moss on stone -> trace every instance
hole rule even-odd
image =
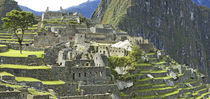
[[[0,52],[0,56],[11,57],[28,57],[28,55],[35,55],[39,58],[43,58],[44,51],[22,51],[22,53],[21,55],[19,50],[17,50],[9,49],[9,51],[1,53]]]
[[[0,76],[15,76],[11,74],[6,72],[0,72]]]
[[[16,69],[24,69],[29,70],[42,69],[52,69],[50,67],[44,66],[31,66],[21,65],[7,64],[1,64],[0,67],[1,68]]]
[[[21,81],[28,82],[42,82],[39,80],[34,78],[28,77],[15,77],[15,80],[19,82],[23,82]]]
[[[18,89],[24,87],[20,85],[14,85],[1,82],[0,81],[0,85],[4,85],[4,86],[13,88]]]
[[[45,85],[62,85],[66,83],[63,81],[43,81],[41,82]]]

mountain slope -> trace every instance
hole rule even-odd
[[[207,27],[210,27],[210,22],[208,21],[210,12],[208,8],[197,6],[190,0],[122,0],[102,0],[95,12],[91,19],[93,19],[104,24],[112,24],[116,28],[120,30],[129,32],[131,36],[132,35],[136,35],[136,36],[140,35],[144,37],[149,39],[158,49],[163,49],[171,56],[177,61],[182,64],[187,64],[192,67],[208,75],[208,62],[210,59],[210,48],[209,44],[210,40],[208,39],[210,31]]]
[[[193,1],[197,4],[200,5],[210,7],[210,0],[191,0]]]
[[[77,6],[70,7],[66,9],[65,8],[66,12],[70,12],[77,11],[79,13],[80,13],[85,17],[90,18],[93,13],[97,7],[100,2],[100,0],[90,0]],[[19,5],[22,10],[25,11],[34,13],[36,15],[41,16],[42,12],[35,11],[27,7]]]
[[[77,11],[79,13],[80,13],[85,17],[90,18],[93,13],[97,7],[100,2],[100,0],[96,0],[92,1],[90,0],[77,6],[66,8],[68,9],[64,9],[68,12]]]
[[[42,14],[42,12],[35,11],[27,7],[19,5],[19,6],[22,10],[23,11],[31,12],[35,15],[41,16]]]

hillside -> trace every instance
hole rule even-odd
[[[75,11],[82,14],[83,16],[87,18],[91,18],[91,16],[97,7],[97,6],[100,2],[100,0],[94,0],[92,1],[90,0],[88,1],[76,6],[70,7],[66,9],[65,8],[66,12],[71,12]],[[24,11],[31,12],[36,15],[41,16],[42,12],[35,11],[27,7],[19,5],[20,8]]]
[[[194,68],[199,69],[199,71],[208,75],[207,70],[208,72],[208,62],[210,58],[209,41],[209,31],[208,27],[210,22],[208,20],[210,11],[208,8],[202,7],[196,5],[190,0],[182,0],[184,1],[176,0],[149,0],[151,1],[145,0],[103,0],[99,5],[94,14],[91,18],[104,24],[112,24],[116,29],[129,32],[131,36],[132,35],[138,36],[140,35],[144,37],[149,39],[158,49],[163,49],[173,58],[177,61],[182,64],[186,64]]]
[[[200,5],[210,7],[210,0],[191,0],[193,1],[197,4]]]
[[[23,11],[31,12],[35,15],[40,16],[42,15],[42,12],[35,11],[27,7],[19,5],[19,6],[22,10]]]

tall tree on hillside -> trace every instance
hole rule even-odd
[[[20,46],[20,52],[22,55],[22,45],[23,45],[22,43],[24,39],[23,40],[23,36],[25,32],[26,29],[27,31],[27,29],[35,24],[36,24],[35,16],[32,13],[23,11],[13,10],[9,12],[6,15],[6,17],[2,17],[1,19],[3,23],[3,27],[13,31],[14,34],[18,40],[18,42]],[[21,30],[21,34],[19,36],[17,30],[19,29]]]

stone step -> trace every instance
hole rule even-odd
[[[142,96],[152,96],[157,95],[164,94],[175,91],[177,89],[175,88],[168,88],[170,89],[166,89],[160,90],[162,89],[158,90],[155,90],[147,91],[142,90],[140,91],[141,92],[137,91],[137,95]]]
[[[196,97],[196,99],[205,99],[209,97],[210,96],[210,92],[206,91],[208,92],[203,93],[199,96]]]
[[[197,93],[192,95],[195,97],[198,97],[207,92],[208,92],[208,88],[204,88],[202,89]]]
[[[140,71],[142,70],[145,71],[149,71],[150,70],[154,71],[163,70],[161,68],[150,66],[136,66],[135,68]]]
[[[149,75],[152,75],[154,77],[154,79],[170,79],[170,76],[167,76],[167,74],[152,74],[152,73],[150,74],[149,72],[148,74],[143,74],[143,75],[136,75],[134,76],[136,80],[137,79],[138,80],[138,79],[145,79],[150,77],[148,77]],[[148,75],[148,76],[147,75]]]
[[[12,34],[4,33],[0,33],[0,36],[12,36]]]
[[[145,96],[140,96],[140,98],[138,99],[177,99],[176,95],[178,95],[181,89],[178,89],[174,88],[174,90],[167,90],[167,92],[163,93],[159,93],[158,95],[154,95],[152,96],[153,95]],[[169,98],[171,97],[176,97],[174,98]]]
[[[164,86],[154,86],[154,84],[143,84],[145,85],[141,84],[139,85],[135,85],[135,88],[133,89],[139,90],[148,89],[155,88],[159,88],[169,87],[171,86],[167,86],[165,83],[165,85],[161,84],[159,84]]]
[[[138,80],[134,83],[137,84],[143,84],[150,83],[161,84],[165,83],[165,80],[161,79],[153,79],[147,78],[145,79]]]
[[[0,36],[0,39],[11,39],[11,36]]]

